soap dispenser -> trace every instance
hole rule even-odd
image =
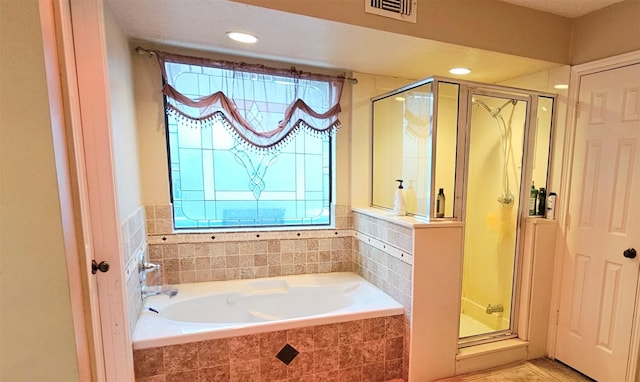
[[[400,216],[406,215],[406,202],[404,192],[404,188],[402,184],[403,180],[402,179],[398,179],[399,185],[395,193],[394,200],[394,214]]]

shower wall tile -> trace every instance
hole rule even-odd
[[[405,320],[399,315],[271,332],[146,349],[134,350],[134,369],[137,382],[178,380],[243,382],[248,381],[281,382],[346,380],[382,382],[402,378],[404,363],[404,341],[402,331],[396,327]],[[288,365],[276,358],[279,351],[288,344],[300,352]],[[376,333],[376,339],[370,339],[364,328],[370,329]],[[354,328],[357,334],[351,333]]]

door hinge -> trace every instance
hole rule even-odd
[[[575,108],[575,119],[577,120],[579,118],[580,110],[580,105],[579,100],[577,103],[576,101]]]
[[[555,315],[555,325],[558,326],[559,324],[559,317],[560,311],[558,310],[556,310]]]

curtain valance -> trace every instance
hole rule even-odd
[[[210,126],[215,123],[221,123],[237,138],[247,146],[261,151],[279,148],[303,129],[317,136],[329,136],[335,133],[339,127],[340,99],[345,78],[341,76],[331,76],[298,71],[294,68],[288,69],[269,68],[263,65],[248,64],[184,56],[155,51],[161,69],[164,82],[162,92],[165,96],[167,114],[177,118],[181,122],[196,127]]]

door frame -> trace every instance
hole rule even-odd
[[[571,67],[567,106],[567,110],[561,172],[562,172],[559,196],[556,202],[556,207],[558,223],[558,227],[551,302],[551,314],[549,322],[549,337],[547,349],[549,357],[555,360],[562,281],[564,261],[569,254],[566,242],[566,233],[570,222],[568,218],[569,208],[568,201],[571,197],[571,186],[573,166],[575,137],[577,122],[578,102],[582,77],[590,74],[640,63],[640,50],[635,51]],[[636,308],[634,312],[631,345],[627,366],[626,382],[635,380],[638,369],[640,350],[640,314],[639,310],[640,282],[636,291]]]
[[[70,283],[82,291],[72,291],[72,304],[76,342],[87,344],[77,348],[79,368],[86,374],[88,368],[93,377],[89,380],[112,382],[130,381],[134,379],[132,342],[129,328],[122,251],[122,240],[118,212],[113,161],[110,100],[103,8],[103,0],[40,0],[54,9],[54,20],[59,61],[59,78],[66,121],[66,138],[63,146],[69,159],[66,168],[72,176],[70,193],[73,203],[62,207],[64,212],[74,216],[76,225],[75,245],[78,250],[67,263],[67,271]],[[110,272],[91,275],[91,259],[110,262]]]
[[[54,151],[56,173],[63,230],[65,254],[74,331],[78,374],[81,381],[103,381],[98,377],[100,364],[96,359],[102,357],[101,350],[94,345],[101,342],[101,337],[90,334],[100,322],[92,322],[88,319],[93,314],[84,305],[88,282],[87,272],[82,271],[86,267],[85,252],[82,248],[82,237],[81,228],[79,224],[76,191],[77,176],[72,169],[71,164],[76,156],[73,149],[69,144],[71,133],[69,127],[73,113],[65,95],[69,93],[64,80],[64,66],[60,56],[65,56],[64,49],[69,48],[56,39],[56,25],[60,34],[66,34],[64,20],[68,12],[53,9],[59,5],[52,0],[40,0],[39,5],[40,23],[43,42],[44,58]]]

